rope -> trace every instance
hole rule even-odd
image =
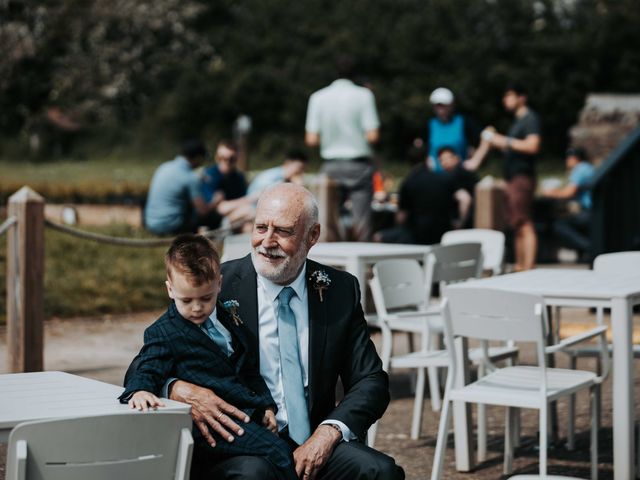
[[[0,235],[4,234],[9,228],[17,222],[17,217],[13,216],[8,218],[0,225]]]
[[[88,240],[114,245],[138,247],[153,247],[170,245],[175,238],[140,239],[117,237],[87,231],[74,228],[45,219],[45,225],[52,229],[69,235]],[[207,231],[201,234],[208,238],[221,239],[230,234],[237,225],[230,225],[232,226]]]

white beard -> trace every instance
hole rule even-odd
[[[252,250],[251,254],[254,267],[258,274],[275,283],[282,285],[294,279],[297,275],[305,262],[308,251],[306,242],[303,243],[293,256],[289,256],[279,247],[268,249],[260,245]],[[263,258],[261,254],[267,254],[272,256],[285,258],[279,265],[275,266],[269,263]]]

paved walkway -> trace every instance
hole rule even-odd
[[[45,324],[45,370],[61,370],[115,384],[121,383],[127,365],[141,346],[143,329],[156,318],[159,312],[150,312],[142,314],[67,320],[52,320]],[[420,440],[410,440],[408,435],[411,419],[412,397],[410,391],[411,377],[409,372],[395,371],[391,375],[393,400],[380,425],[376,447],[392,455],[405,468],[408,479],[429,478],[439,415],[431,411],[429,401],[425,406],[422,434]],[[577,450],[569,453],[560,442],[550,452],[550,473],[569,475],[581,478],[589,478],[588,398],[584,395],[578,397]],[[453,452],[451,448],[447,451],[447,460],[444,479],[486,479],[507,478],[502,476],[502,456],[503,410],[496,408],[489,408],[489,460],[480,465],[471,473],[456,473],[453,464]],[[514,466],[516,473],[536,473],[538,453],[536,449],[537,412],[525,411],[523,415],[523,447],[517,451]],[[612,478],[611,420],[611,386],[609,381],[604,387],[603,427],[600,438],[599,479]],[[588,311],[575,309],[563,312],[564,325],[573,332],[583,328],[595,318]],[[0,372],[6,372],[6,331],[0,327]],[[566,402],[559,404],[560,436],[565,435]],[[0,480],[4,480],[6,450],[4,445],[0,445]],[[407,348],[406,338],[398,334],[396,341],[397,351],[401,352]],[[524,351],[520,361],[527,363],[533,360],[531,352]],[[587,368],[589,360],[580,364]],[[560,365],[567,364],[560,356]],[[640,372],[640,365],[636,365],[636,371]],[[636,380],[636,391],[640,388]],[[375,334],[374,341],[380,340]]]

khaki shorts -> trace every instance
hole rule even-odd
[[[507,198],[507,218],[512,228],[516,229],[520,228],[523,224],[532,221],[533,202],[536,185],[536,178],[525,175],[517,175],[507,182],[506,192]]]

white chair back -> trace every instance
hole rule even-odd
[[[99,416],[35,421],[22,423],[15,427],[10,435],[7,459],[7,480],[87,480],[137,479],[178,480],[188,479],[193,445],[191,433],[192,422],[189,413],[164,412],[156,411],[147,413],[138,412]]]
[[[441,243],[443,245],[473,242],[478,242],[482,245],[483,265],[483,269],[491,271],[494,276],[502,273],[504,265],[505,237],[504,233],[500,231],[488,229],[462,229],[447,232],[442,236]]]
[[[540,342],[544,345],[546,317],[543,298],[535,295],[501,290],[484,288],[462,287],[445,288],[444,295],[448,301],[452,333],[453,336],[461,336],[483,340],[489,340],[532,342]]]
[[[425,294],[424,271],[416,260],[404,259],[382,260],[373,266],[374,276],[371,283],[375,283],[375,291],[372,295],[379,315],[386,314],[390,310],[402,308],[414,308],[418,309],[424,306],[426,299]]]
[[[236,235],[230,235],[224,238],[223,243],[221,262],[223,262],[244,257],[251,252],[251,234],[238,234]]]
[[[614,273],[636,272],[640,270],[640,251],[624,251],[626,252],[621,252],[602,254],[596,257],[594,261],[593,269],[595,272],[606,273]]]
[[[462,244],[442,245],[433,246],[427,258],[426,275],[426,282],[429,286],[434,283],[439,283],[443,285],[467,280],[471,278],[479,278],[482,273],[482,264],[481,243],[460,243]]]

